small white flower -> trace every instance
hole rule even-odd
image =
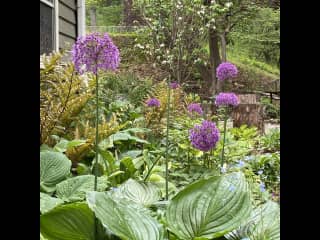
[[[225,6],[228,8],[232,6],[234,4],[232,2],[228,2],[224,4],[226,5]]]

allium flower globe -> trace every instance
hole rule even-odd
[[[223,62],[217,67],[216,72],[216,73],[218,80],[223,81],[227,79],[236,77],[238,73],[238,70],[236,66],[229,62]]]
[[[203,111],[200,105],[201,104],[196,103],[192,103],[188,105],[187,109],[189,113],[193,114],[195,112],[199,114],[200,115],[204,114],[203,113]]]
[[[160,107],[160,101],[156,98],[151,98],[149,99],[148,99],[146,103],[148,107]]]
[[[72,59],[74,63],[76,71],[81,74],[85,72],[91,72],[95,74],[97,73],[99,69],[106,70],[115,70],[118,66],[120,61],[119,52],[118,48],[116,47],[107,33],[102,34],[98,33],[93,33],[88,35],[78,37],[78,38],[72,49]]]
[[[234,107],[238,105],[239,104],[239,100],[237,96],[233,93],[221,93],[216,97],[215,104],[216,106],[221,107],[226,107],[230,106]]]
[[[180,87],[180,86],[177,82],[174,82],[170,83],[170,88],[172,89],[176,89]]]
[[[194,128],[189,131],[189,138],[193,147],[200,150],[205,152],[209,151],[216,146],[217,141],[218,142],[220,135],[219,131],[216,126],[215,123],[210,121],[204,120],[201,125],[195,125]]]

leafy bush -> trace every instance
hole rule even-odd
[[[251,18],[245,18],[238,22],[230,34],[230,44],[232,44],[232,48],[236,49],[237,53],[242,55],[246,55],[251,58],[267,63],[279,68],[280,50],[279,52],[280,42],[280,10],[276,10],[271,8],[257,8],[256,14]]]
[[[271,103],[270,98],[266,97],[261,97],[260,101],[263,107],[265,116],[267,118],[274,118],[279,119],[280,117],[280,109],[279,105]]]
[[[274,128],[273,130],[272,128],[268,134],[266,134],[260,138],[260,144],[262,149],[267,152],[271,152],[280,151],[280,131],[278,128]]]
[[[102,91],[102,97],[105,104],[108,105],[117,100],[127,100],[135,106],[141,105],[143,101],[148,95],[152,94],[154,89],[153,84],[151,79],[147,79],[141,78],[137,76],[133,73],[120,73],[122,74],[107,73],[101,77],[102,87],[101,85]]]

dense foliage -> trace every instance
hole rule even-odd
[[[241,74],[246,74],[247,64],[239,65],[233,61],[226,61],[226,51],[235,54],[243,47],[245,57],[270,64],[275,68],[279,57],[275,42],[269,41],[278,37],[278,10],[265,7],[265,1],[253,6],[253,1],[160,1],[122,1],[127,12],[129,5],[145,21],[139,22],[147,27],[140,32],[123,34],[129,38],[123,38],[119,34],[101,35],[90,34],[77,41],[73,48],[73,62],[62,62],[62,54],[56,53],[42,57],[41,75],[40,196],[40,240],[210,240],[214,239],[241,240],[280,240],[280,132],[277,127],[265,133],[253,126],[232,127],[232,113],[240,102],[238,94],[230,91],[221,91],[223,87],[237,80]],[[120,16],[120,1],[88,0],[88,20],[116,23],[115,15]],[[203,105],[203,98],[194,91],[188,93],[186,89],[190,79],[200,79],[212,102]],[[157,77],[145,77],[131,69],[132,62],[139,64],[143,62],[163,71]],[[263,97],[264,115],[271,118],[279,118],[279,108]],[[248,29],[268,41],[245,41],[236,34],[245,35]],[[103,11],[114,8],[113,15],[106,16]],[[255,22],[256,18],[267,20],[262,24]],[[128,47],[128,42],[136,47]],[[213,113],[211,107],[216,109]]]
[[[279,225],[274,222],[261,226],[261,222],[271,218],[278,219],[279,215],[278,203],[280,190],[279,185],[280,148],[279,139],[279,131],[275,130],[266,135],[260,135],[257,129],[244,126],[240,128],[228,128],[226,134],[224,171],[220,167],[220,157],[222,149],[221,137],[212,151],[205,152],[193,147],[189,137],[189,130],[196,124],[200,124],[207,115],[191,114],[187,106],[198,101],[184,92],[180,86],[170,89],[172,114],[170,118],[169,145],[169,201],[164,201],[166,188],[165,179],[165,139],[167,99],[166,85],[164,82],[147,86],[146,82],[133,74],[121,74],[110,73],[101,75],[101,118],[106,119],[101,122],[98,153],[98,165],[93,164],[95,160],[94,135],[94,102],[92,98],[88,100],[76,117],[74,135],[56,131],[49,145],[43,144],[40,149],[41,162],[40,171],[40,203],[41,235],[42,239],[93,239],[212,239],[224,237],[228,239],[240,239],[247,235],[260,239],[269,236],[269,239],[278,239]],[[220,132],[224,132],[220,115],[209,117],[217,126]],[[159,107],[147,106],[147,100],[153,97],[160,100],[159,111],[154,111]],[[98,172],[98,181],[97,190],[93,192],[94,178],[92,171]],[[88,122],[85,128],[80,127],[83,121]],[[61,69],[68,69],[70,65],[64,65]],[[93,77],[89,81],[88,85],[95,81]],[[94,224],[94,215],[98,224]]]

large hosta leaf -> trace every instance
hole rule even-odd
[[[56,193],[57,197],[58,197],[66,202],[69,202],[80,201],[84,199],[87,191],[92,191],[94,188],[94,181],[95,177],[92,175],[84,175],[75,177],[66,180],[57,184],[56,189]],[[108,180],[104,177],[99,177],[97,183],[97,191],[104,191],[108,185]]]
[[[147,211],[143,210],[140,206],[140,208],[133,204],[129,204],[129,202],[123,202],[118,200],[113,200],[111,196],[107,193],[91,192],[87,192],[87,201],[90,208],[94,211],[95,215],[102,223],[105,227],[119,237],[124,240],[163,240],[163,229],[161,225],[157,223],[157,221],[150,216]]]
[[[66,177],[70,172],[71,165],[71,161],[62,153],[58,152],[46,151],[42,151],[44,152],[40,152],[40,190],[42,191],[49,192],[53,192],[55,189],[56,184],[64,180]]]
[[[73,204],[63,205],[57,207],[51,211],[40,216],[40,230],[42,235],[49,240],[96,240],[94,237],[94,216],[93,212],[89,209],[86,203],[71,203]]]
[[[235,230],[230,233],[228,233],[225,237],[230,240],[239,240],[244,238],[248,238],[252,240],[266,240],[264,239],[273,240],[280,240],[280,209],[278,204],[271,201],[269,201],[264,204],[256,208],[252,213],[246,224],[242,225],[240,228]]]
[[[52,197],[47,194],[43,193],[40,192],[40,213],[44,214],[45,213],[49,211],[57,206],[62,204],[64,202],[61,199]]]
[[[250,196],[247,183],[242,173],[232,173],[217,177],[211,177],[208,179],[198,181],[188,186],[177,194],[171,201],[167,209],[166,217],[168,228],[180,238],[186,240],[196,239],[200,240],[218,238],[238,227],[244,221],[249,217],[251,210]]]
[[[160,189],[155,185],[149,182],[143,183],[145,182],[139,182],[135,180],[131,179],[130,179],[121,185],[115,193],[115,195],[119,196],[120,197],[124,197],[138,204],[143,205],[147,207],[158,201],[160,199],[161,195]]]

